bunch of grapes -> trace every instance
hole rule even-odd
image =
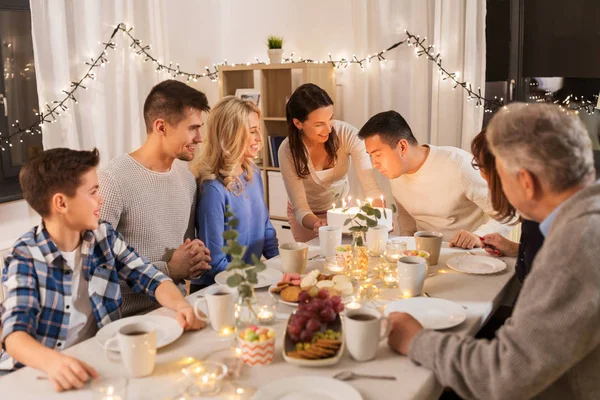
[[[343,311],[344,307],[340,296],[334,296],[330,298],[328,290],[320,289],[315,297],[311,297],[308,292],[300,292],[299,299],[298,311],[294,313],[291,319],[287,330],[290,337],[294,343],[300,342],[311,342],[313,338],[314,333],[319,332],[324,324],[335,320],[337,314]]]

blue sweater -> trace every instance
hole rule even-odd
[[[221,249],[225,244],[222,235],[225,229],[226,220],[224,215],[227,205],[239,221],[237,229],[239,234],[238,241],[243,246],[247,246],[243,260],[251,265],[251,255],[253,254],[260,258],[263,254],[267,259],[279,255],[278,242],[275,230],[270,221],[269,214],[264,199],[262,178],[259,170],[255,169],[252,180],[247,182],[244,173],[240,178],[246,187],[238,197],[231,192],[218,180],[205,181],[200,190],[196,213],[196,223],[197,237],[204,242],[211,252],[211,269],[198,279],[193,280],[192,283],[202,285],[209,285],[214,283],[214,277],[220,272],[225,270],[230,260],[226,256]]]

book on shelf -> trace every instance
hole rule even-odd
[[[280,146],[283,141],[286,137],[284,136],[269,136],[269,150],[273,167],[279,167],[278,152]]]

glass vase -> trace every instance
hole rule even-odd
[[[352,256],[350,264],[349,273],[350,277],[360,282],[366,280],[368,277],[368,262],[369,260],[367,248],[365,245],[365,236],[363,231],[353,231],[352,234],[353,237],[351,245],[351,252]]]
[[[252,325],[259,325],[258,314],[259,310],[258,301],[255,294],[254,289],[251,285],[242,285],[238,287],[238,297],[235,308],[236,326],[237,332],[238,332]]]

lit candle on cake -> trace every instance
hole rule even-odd
[[[346,202],[343,198],[342,200],[342,208],[345,209],[346,207]]]
[[[380,195],[380,199],[382,203],[382,208],[385,208],[385,203],[384,196],[382,195]]]
[[[332,209],[335,210],[336,208],[336,207],[335,203],[332,203]]]
[[[357,199],[356,201],[357,203],[358,208],[360,209],[361,207],[361,201]]]
[[[372,208],[372,203],[373,199],[371,198],[367,198],[367,201]]]

